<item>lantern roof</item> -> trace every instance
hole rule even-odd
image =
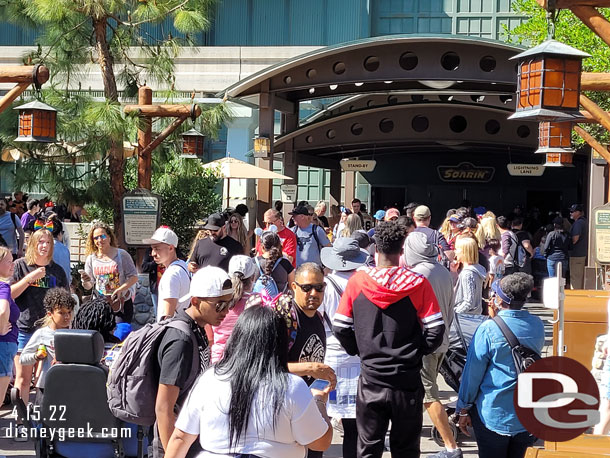
[[[193,128],[188,131],[181,134],[181,136],[198,136],[205,137],[205,135]]]
[[[527,50],[510,58],[509,60],[520,59],[528,56],[546,54],[559,55],[563,57],[573,57],[586,58],[591,57],[591,55],[575,48],[553,39],[550,39],[533,48]]]
[[[25,104],[14,108],[16,110],[34,110],[52,111],[56,112],[57,110],[54,108],[38,100],[33,101]]]
[[[543,108],[538,108],[533,110],[527,110],[517,111],[507,118],[513,120],[518,119],[533,120],[534,118],[539,121],[562,122],[582,122],[585,118],[580,112],[572,113],[568,113],[560,111]]]

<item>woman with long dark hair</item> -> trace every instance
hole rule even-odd
[[[326,411],[327,392],[309,389],[301,378],[288,372],[288,336],[286,326],[282,318],[271,309],[263,307],[252,307],[245,310],[238,319],[220,362],[205,372],[198,380],[181,411],[166,451],[165,458],[183,458],[198,435],[203,450],[214,456],[245,456],[265,458],[303,458],[307,448],[323,452],[329,447],[332,439],[332,430]]]
[[[255,262],[257,267],[254,278],[255,282],[262,274],[271,277],[276,283],[279,292],[285,292],[287,288],[294,280],[295,274],[294,269],[291,263],[287,258],[283,257],[282,244],[281,239],[275,230],[267,230],[260,233],[260,244],[262,251],[262,255],[255,258]]]

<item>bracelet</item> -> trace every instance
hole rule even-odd
[[[467,412],[465,413],[459,413],[458,416],[461,417],[467,417],[471,415]]]

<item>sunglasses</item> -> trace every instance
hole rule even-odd
[[[303,292],[308,293],[313,289],[314,289],[318,292],[323,292],[326,286],[326,284],[325,283],[315,284],[303,284],[303,285],[296,282],[295,282],[300,288]]]
[[[221,301],[215,304],[215,309],[216,313],[220,313],[231,307],[233,301],[231,300],[227,301]]]
[[[94,242],[95,241],[100,240],[105,240],[109,237],[107,235],[103,234],[101,235],[100,235],[93,237]]]

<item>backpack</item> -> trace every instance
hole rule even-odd
[[[509,254],[512,258],[514,267],[522,268],[525,266],[527,258],[526,250],[519,241],[516,235],[513,232],[513,236],[508,239],[511,241],[511,246],[509,249]],[[515,247],[514,254],[511,253],[511,249],[514,244]]]
[[[517,373],[520,374],[530,367],[532,364],[541,359],[541,357],[537,352],[526,346],[519,343],[518,339],[516,337],[500,316],[496,316],[492,319],[498,326],[511,347],[511,352]]]
[[[437,261],[442,265],[449,270],[450,270],[451,266],[451,262],[442,247],[439,242],[439,237],[440,231],[436,230],[435,229],[434,244],[437,247],[438,253]]]
[[[155,404],[159,382],[158,377],[155,377],[153,368],[157,350],[167,328],[177,329],[190,336],[193,344],[193,360],[191,366],[191,371],[180,394],[186,393],[192,386],[200,372],[199,349],[198,343],[190,328],[189,324],[181,320],[166,320],[158,323],[147,324],[142,328],[130,334],[125,341],[108,377],[107,388],[107,394],[109,407],[112,414],[120,420],[144,426],[153,425],[156,419],[155,410]]]
[[[259,270],[259,276],[254,285],[252,291],[254,293],[261,293],[264,289],[268,293],[271,298],[276,297],[280,292],[276,282],[271,275],[266,275],[263,271],[257,256],[254,259]],[[272,269],[272,273],[282,260],[281,257],[277,259]]]

